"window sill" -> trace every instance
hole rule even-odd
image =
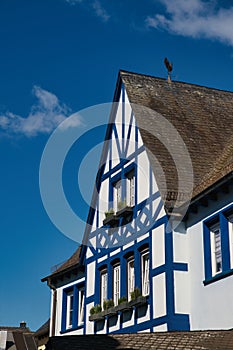
[[[218,274],[210,278],[203,281],[204,286],[205,286],[220,280],[232,275],[233,275],[233,270],[231,269],[232,270],[225,271]]]
[[[60,331],[60,334],[64,334],[77,330],[82,329],[84,326],[84,322],[83,324],[78,326],[66,329],[67,330]]]
[[[89,321],[100,321],[105,319],[105,317],[109,317],[118,315],[118,313],[129,311],[136,307],[136,308],[147,304],[148,303],[147,298],[148,297],[140,296],[134,300],[124,302],[114,307],[107,310],[101,312],[97,314],[91,315],[89,317]]]

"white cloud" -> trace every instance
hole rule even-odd
[[[98,0],[91,1],[83,0],[64,0],[71,5],[73,5],[80,4],[85,2],[88,8],[90,8],[93,12],[94,10],[95,15],[101,19],[102,21],[106,22],[109,20],[110,16],[102,5],[100,1]]]
[[[92,4],[92,6],[95,12],[95,14],[105,22],[107,22],[109,20],[110,16],[102,6],[100,2],[97,0],[95,0]]]
[[[8,134],[21,134],[30,137],[38,135],[40,133],[50,133],[62,122],[67,119],[70,114],[71,110],[64,104],[62,104],[54,94],[43,89],[37,86],[33,86],[33,93],[37,99],[37,103],[31,107],[31,110],[29,114],[26,118],[15,114],[11,112],[7,112],[0,116],[0,128]],[[76,127],[78,123],[81,124],[81,120],[76,119]],[[72,123],[70,126],[74,126]]]
[[[84,1],[82,0],[64,0],[71,5],[75,5],[79,3],[82,3]]]
[[[146,19],[146,23],[148,27],[159,28],[164,29],[172,33],[185,36],[189,36],[195,38],[203,38],[214,39],[233,46],[233,7],[227,8],[216,8],[216,1],[208,0],[210,1],[196,0],[161,0],[159,1],[165,5],[167,14],[166,15],[158,14],[154,16],[148,16]]]

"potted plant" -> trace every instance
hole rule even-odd
[[[105,212],[105,219],[103,221],[103,225],[109,225],[113,227],[114,226],[116,226],[119,220],[120,219],[116,217],[115,213],[113,208],[110,208],[109,210]]]
[[[103,314],[101,305],[97,304],[90,309],[90,313],[89,320],[92,321],[100,320],[104,318],[104,314]]]
[[[132,218],[132,213],[133,211],[131,207],[127,205],[126,199],[123,200],[118,202],[117,207],[118,211],[117,209],[116,216],[118,217],[122,217],[126,219],[127,217],[130,221]]]
[[[103,307],[105,311],[105,314],[109,316],[112,315],[116,314],[117,311],[115,307],[114,309],[114,303],[112,299],[108,299],[110,300],[105,300],[103,304]]]
[[[116,307],[117,309],[117,311],[121,311],[128,310],[130,309],[129,302],[128,302],[126,297],[124,296],[122,296],[122,297],[118,299],[118,306]]]
[[[130,306],[139,306],[143,305],[147,303],[146,297],[141,295],[141,291],[140,290],[138,287],[135,287],[133,291],[131,293],[131,301],[129,303]]]

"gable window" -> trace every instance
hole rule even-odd
[[[66,328],[71,328],[73,323],[73,319],[74,305],[74,295],[73,290],[67,293],[67,305],[66,322]]]
[[[118,265],[113,266],[113,297],[114,305],[118,305],[118,301],[120,297],[120,264],[116,264]]]
[[[150,251],[146,250],[142,252],[141,257],[141,271],[142,291],[142,295],[144,296],[148,296],[149,294],[149,252]]]
[[[213,276],[217,274],[218,273],[222,272],[222,258],[221,239],[221,232],[219,223],[214,226],[210,228],[211,244],[211,254],[212,270],[212,274]]]
[[[129,258],[127,262],[127,289],[128,301],[132,300],[131,299],[131,294],[134,290],[135,286],[135,275],[134,262],[134,258],[133,256]]]
[[[134,169],[127,173],[126,176],[126,204],[131,207],[133,207],[135,204],[135,178]]]
[[[203,282],[205,285],[227,276],[233,274],[233,222],[232,207],[225,209],[204,222],[203,226],[204,252],[205,274],[205,281]]]
[[[123,168],[121,172],[114,176],[111,180],[112,186],[111,185],[112,195],[113,207],[115,212],[119,211],[123,209],[127,206],[132,207],[135,205],[135,166],[136,165],[132,164],[126,168]]]
[[[107,286],[108,278],[107,269],[105,269],[101,271],[100,276],[100,293],[101,297],[100,304],[103,310],[104,301],[107,300]]]
[[[114,185],[114,207],[115,211],[119,211],[121,209],[122,197],[122,180],[118,180]]]

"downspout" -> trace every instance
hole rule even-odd
[[[48,284],[49,286],[52,290],[52,307],[51,330],[51,336],[55,336],[56,326],[56,319],[57,301],[57,292],[56,288],[51,282],[51,280],[48,280]]]

